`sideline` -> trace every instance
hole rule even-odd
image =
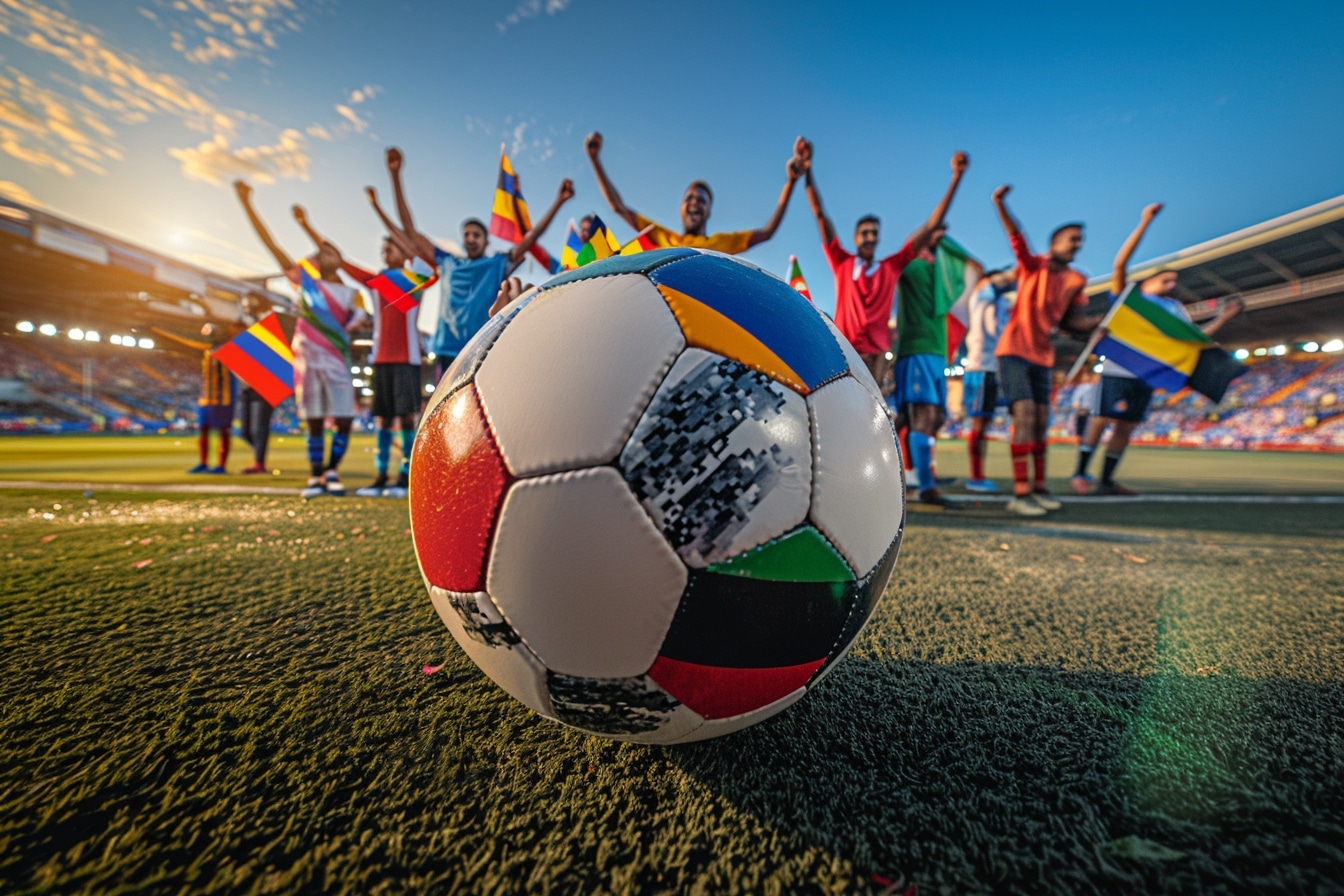
[[[0,489],[27,490],[72,490],[96,492],[104,491],[115,492],[137,492],[238,495],[274,495],[299,497],[300,488],[214,484],[193,484],[113,483],[29,481],[0,480]]]

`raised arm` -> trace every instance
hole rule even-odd
[[[365,192],[373,209],[383,225],[394,244],[408,257],[419,255],[414,245],[403,231],[389,218],[380,205],[375,188],[370,186],[365,188]]]
[[[626,206],[617,190],[608,177],[600,158],[600,153],[603,143],[602,135],[598,132],[592,132],[585,140],[585,149],[591,161],[602,194],[615,214],[622,218],[633,229],[640,229],[635,211]]]
[[[253,189],[244,180],[236,180],[233,185],[240,202],[255,232],[280,266],[283,272],[289,271],[295,267],[295,262],[277,243],[256,211],[252,203]]]
[[[1163,208],[1162,203],[1153,203],[1143,209],[1140,222],[1122,245],[1114,261],[1111,285],[1111,291],[1114,296],[1121,296],[1128,280],[1128,265],[1141,239],[1153,220]]]
[[[918,252],[926,246],[932,233],[943,223],[961,181],[969,165],[969,157],[964,151],[957,151],[951,161],[952,177],[945,193],[927,220],[911,239],[914,251]]]
[[[1201,325],[1200,329],[1207,335],[1212,336],[1225,324],[1244,310],[1244,302],[1240,297],[1234,296],[1224,302],[1217,317]]]
[[[811,167],[812,155],[812,146],[810,142],[804,140],[805,150],[802,157],[804,165],[805,179],[805,189],[811,210],[817,221],[823,245],[828,245],[837,237],[832,221],[825,213],[819,192],[815,184],[813,171]]]
[[[296,203],[292,208],[293,217],[319,250],[325,245],[334,248],[341,256],[341,269],[353,279],[365,286],[377,273],[363,268],[346,259],[334,242],[317,231],[311,222],[304,207]]]
[[[561,206],[575,195],[573,181],[567,178],[561,182],[555,201],[543,216],[523,237],[509,252],[510,263],[515,267],[523,261],[526,254],[550,225]]]
[[[391,147],[386,152],[386,160],[394,191],[396,203],[404,234],[414,249],[414,254],[420,257],[432,266],[437,263],[434,244],[425,236],[415,229],[408,203],[405,197],[401,176],[404,161],[404,157],[399,148]]]
[[[1011,190],[1011,185],[1001,185],[992,193],[992,199],[1004,230],[1010,240],[1015,236],[1020,236],[1021,232],[1019,226],[1007,207],[1006,198]]]
[[[807,142],[800,136],[795,142],[794,153],[786,164],[786,181],[772,216],[764,226],[751,232],[747,244],[749,248],[771,239],[781,223],[798,178],[805,169],[805,162],[799,155],[800,147]]]

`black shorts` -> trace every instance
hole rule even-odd
[[[1001,394],[1010,408],[1016,402],[1026,400],[1049,406],[1051,397],[1051,368],[1035,364],[1016,356],[1000,356],[998,377]]]
[[[419,365],[400,363],[375,363],[373,367],[372,386],[374,392],[372,407],[373,416],[385,419],[418,413],[421,406],[421,369]]]
[[[1153,392],[1152,388],[1143,381],[1135,378],[1102,375],[1094,401],[1093,412],[1099,416],[1121,421],[1139,423],[1143,421],[1146,415]]]

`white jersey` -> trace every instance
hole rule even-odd
[[[966,352],[965,371],[997,372],[998,366],[995,351],[1000,337],[1006,325],[1011,309],[1011,304],[1004,294],[992,284],[988,284],[970,297],[965,342]]]

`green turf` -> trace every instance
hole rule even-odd
[[[0,892],[874,893],[873,876],[907,879],[925,893],[1337,892],[1344,868],[1344,558],[1338,506],[1298,505],[1291,532],[1236,505],[1194,505],[1187,525],[1167,526],[1161,515],[1108,523],[1105,513],[1137,508],[1071,505],[1035,528],[986,510],[913,515],[891,590],[850,655],[816,691],[777,718],[727,738],[673,749],[615,744],[585,736],[531,714],[484,678],[449,639],[417,578],[404,503],[384,500],[166,496],[0,491],[0,550],[7,560],[0,631]]]

